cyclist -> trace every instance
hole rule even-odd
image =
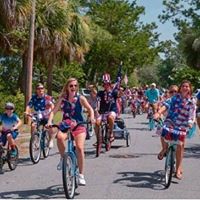
[[[27,115],[32,113],[32,107],[34,110],[34,112],[38,113],[39,111],[42,115],[42,124],[46,124],[48,121],[49,116],[54,107],[54,101],[52,97],[46,94],[45,95],[45,90],[43,84],[39,83],[36,86],[36,90],[35,94],[32,95],[32,97],[28,103],[25,113]],[[53,134],[51,129],[49,129],[49,139],[50,137],[49,144],[49,148],[53,148]],[[36,129],[36,125],[35,123],[31,123],[31,135]]]
[[[197,106],[196,117],[198,126],[200,129],[200,91],[199,89],[196,95],[197,102]]]
[[[64,86],[60,96],[53,110],[50,115],[47,126],[51,126],[54,115],[59,111],[60,107],[63,113],[62,121],[60,124],[60,129],[57,134],[56,136],[58,149],[61,156],[59,164],[58,164],[56,169],[61,170],[65,148],[65,141],[67,138],[67,134],[66,134],[62,132],[62,128],[70,125],[72,129],[76,124],[76,123],[85,121],[84,120],[83,115],[83,108],[84,106],[89,114],[91,122],[94,123],[94,113],[92,108],[85,97],[81,95],[78,94],[78,90],[79,88],[77,79],[73,78],[70,78]],[[84,168],[84,145],[86,137],[86,127],[79,125],[76,130],[72,133],[74,137],[77,155],[78,165],[80,174],[79,175],[79,184],[82,185],[86,185],[86,182],[83,174]]]
[[[176,85],[172,85],[168,88],[170,89],[165,91],[167,91],[167,96],[165,93],[165,97],[167,98],[162,98],[161,104],[161,108],[163,104],[164,106],[165,101],[166,101],[170,102],[170,98],[178,93],[178,86]],[[156,134],[161,136],[162,128],[161,126],[157,126]],[[163,150],[165,144],[164,144],[165,142],[163,137],[160,137],[161,145]],[[163,121],[164,119],[167,115],[167,111],[163,113],[161,117],[160,115],[160,117]],[[160,159],[159,155],[158,154],[158,159]],[[162,157],[161,158],[162,160]]]
[[[186,80],[185,80],[180,85],[178,93],[172,97],[169,101],[164,102],[163,106],[159,109],[157,113],[155,113],[154,118],[157,119],[167,110],[167,115],[164,121],[164,126],[163,124],[161,136],[165,139],[164,141],[163,145],[164,145],[162,149],[158,155],[158,157],[161,161],[167,149],[168,144],[165,141],[166,140],[170,140],[177,141],[178,143],[177,147],[176,160],[176,177],[181,180],[183,171],[182,168],[182,164],[184,149],[185,139],[187,132],[193,125],[195,119],[196,103],[195,99],[192,96],[192,86],[190,82]]]
[[[104,90],[98,92],[97,95],[99,103],[99,111],[100,115],[99,116],[96,120],[96,127],[95,125],[96,136],[99,132],[99,129],[101,124],[102,118],[102,114],[105,114],[105,116],[107,119],[109,127],[110,133],[109,131],[110,137],[110,142],[113,142],[114,140],[113,128],[115,119],[116,119],[117,113],[117,103],[116,103],[118,96],[118,90],[114,88],[113,90],[110,79],[110,76],[106,74],[106,75],[103,76],[103,86]]]
[[[5,105],[5,111],[4,113],[0,115],[0,122],[2,125],[2,133],[0,137],[0,141],[4,144],[2,145],[5,146],[7,142],[7,141],[11,148],[11,156],[16,156],[15,141],[18,135],[18,131],[15,129],[18,129],[21,125],[22,123],[17,114],[14,113],[14,111],[15,107],[13,103],[9,102],[8,101]],[[8,133],[7,132],[8,130],[12,131]]]
[[[160,94],[158,89],[156,88],[156,84],[154,83],[153,82],[148,90],[146,90],[145,95],[149,104],[149,105],[147,106],[152,107],[153,111],[153,113],[157,112],[159,97],[160,99]]]

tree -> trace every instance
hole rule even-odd
[[[86,74],[92,74],[91,78],[92,77],[100,77],[105,70],[109,72],[114,79],[115,75],[116,77],[117,67],[121,60],[124,62],[124,66],[123,70],[127,70],[129,75],[133,73],[135,68],[138,68],[148,63],[152,62],[154,58],[157,54],[157,48],[155,48],[155,41],[157,41],[157,34],[153,32],[154,28],[156,27],[154,23],[150,24],[144,25],[139,22],[139,16],[144,12],[144,8],[136,5],[136,0],[131,3],[127,1],[120,0],[114,1],[115,0],[97,1],[94,0],[87,2],[88,10],[87,15],[91,18],[94,23],[93,25],[94,29],[93,33],[94,41],[91,47],[91,51],[87,54],[86,58],[86,62],[84,68]],[[93,79],[89,79],[89,81],[99,81]]]
[[[165,7],[165,10],[163,10],[163,14],[159,16],[160,20],[164,22],[171,19],[175,26],[177,26],[179,30],[179,32],[176,36],[176,38],[180,45],[179,47],[182,51],[186,57],[186,61],[189,66],[200,70],[200,18],[199,14],[200,4],[198,0],[187,1],[183,0],[172,0],[168,1],[164,0],[163,3]]]

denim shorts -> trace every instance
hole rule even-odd
[[[11,133],[4,133],[2,130],[2,133],[0,137],[0,142],[4,143],[3,144],[3,146],[5,146],[7,142],[7,135]],[[19,133],[18,131],[12,131],[11,134],[13,139],[16,139]]]

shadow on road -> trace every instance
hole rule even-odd
[[[189,146],[184,149],[184,158],[193,158],[200,159],[200,144],[197,144]]]
[[[143,172],[120,172],[117,174],[121,176],[122,177],[117,179],[112,183],[119,183],[128,187],[145,188],[147,188],[155,190],[164,190],[165,188],[163,184],[164,183],[162,179],[163,175],[161,170],[151,173]]]
[[[140,127],[136,128],[126,128],[129,130],[134,130],[145,131],[149,131],[149,128],[143,128]]]
[[[10,198],[19,199],[40,199],[38,198],[47,199],[56,199],[65,198],[63,187],[62,185],[54,185],[56,186],[52,186],[45,189],[26,190],[18,191],[3,192],[0,194],[0,198],[5,199],[12,199]]]

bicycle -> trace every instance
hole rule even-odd
[[[41,113],[36,113],[32,115],[31,114],[27,115],[32,118],[32,123],[35,123],[36,125],[36,131],[33,133],[32,134],[30,139],[29,150],[31,160],[34,164],[38,163],[41,157],[41,152],[43,153],[43,157],[46,158],[48,157],[50,150],[49,145],[48,147],[49,141],[49,136],[48,132],[45,128],[45,126],[46,122],[42,120],[42,116]]]
[[[100,127],[99,126],[99,131],[97,135],[97,139],[96,152],[96,157],[99,157],[102,147],[102,144],[105,144],[105,147],[106,151],[109,151],[111,147],[110,137],[109,132],[109,127],[107,121],[107,113],[103,114],[102,115],[102,121]]]
[[[63,159],[62,168],[62,176],[63,184],[65,195],[67,199],[71,199],[74,198],[75,192],[78,186],[78,179],[79,171],[77,161],[76,149],[74,143],[74,139],[72,133],[72,132],[76,130],[77,127],[81,125],[87,124],[90,122],[80,122],[71,130],[69,125],[67,128],[66,126],[64,132],[62,129],[62,132],[67,133],[67,138],[65,151]],[[58,128],[60,131],[60,129],[59,125],[54,124],[49,127],[51,128],[55,127]]]
[[[6,147],[3,147],[3,146],[0,141],[0,171],[2,174],[3,166],[7,161],[9,169],[11,170],[15,170],[17,166],[18,163],[19,153],[17,146],[15,146],[16,155],[14,157],[11,153],[11,148],[9,144],[8,145],[8,141]],[[11,130],[8,130],[3,133],[3,134],[7,134],[11,132]],[[16,128],[14,131],[18,131]]]
[[[153,111],[152,107],[149,107],[148,112],[148,117],[147,117],[149,120],[148,124],[149,128],[150,131],[154,129],[155,127],[155,121],[153,115]]]
[[[165,162],[164,173],[165,185],[166,189],[169,188],[170,185],[172,180],[172,177],[176,170],[175,171],[176,155],[176,148],[179,141],[165,141],[168,145],[167,151],[165,153]],[[192,127],[192,128],[189,129],[187,133],[187,138],[190,138],[195,134],[196,130],[196,123],[194,123]],[[158,126],[162,127],[163,125],[163,119],[157,120],[154,119],[157,124],[158,122]]]

